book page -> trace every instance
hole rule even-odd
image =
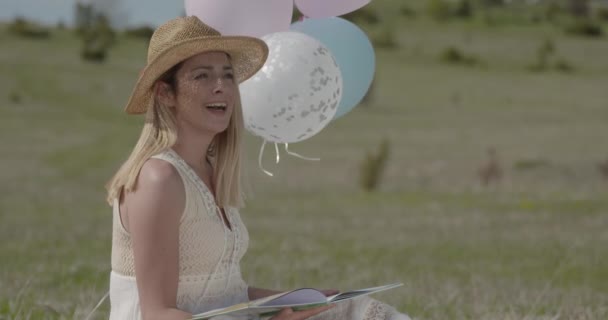
[[[391,284],[382,286],[374,287],[363,289],[355,290],[338,294],[331,297],[329,299],[330,302],[336,302],[346,300],[360,296],[366,295],[394,288],[403,285],[400,283]]]
[[[275,307],[292,306],[310,304],[319,304],[326,303],[327,299],[324,294],[317,290],[308,288],[304,288],[289,292],[269,301],[262,303],[257,306],[264,307]]]
[[[400,283],[396,283],[383,286],[357,290],[341,293],[327,298],[323,293],[317,290],[309,288],[303,288],[288,292],[278,294],[252,301],[238,304],[225,308],[216,309],[196,315],[191,319],[208,319],[214,316],[231,314],[231,316],[257,314],[262,314],[268,316],[275,314],[282,308],[290,307],[296,310],[302,310],[330,303],[335,303],[348,300],[352,298],[391,289],[403,285]]]

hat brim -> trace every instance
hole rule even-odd
[[[133,90],[125,109],[128,114],[141,114],[146,112],[153,102],[153,96],[152,87],[160,76],[177,64],[191,57],[201,53],[216,51],[225,52],[230,56],[235,78],[238,83],[245,81],[262,68],[268,56],[268,48],[264,41],[258,38],[239,36],[214,36],[196,38],[176,43],[148,64],[142,72]]]

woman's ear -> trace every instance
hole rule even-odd
[[[159,102],[165,106],[170,107],[175,107],[176,103],[176,99],[174,91],[170,86],[170,85],[162,81],[156,81],[154,88],[154,92]]]

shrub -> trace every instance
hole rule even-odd
[[[608,21],[608,8],[598,8],[596,12],[596,14],[597,18],[601,21]]]
[[[82,35],[83,44],[81,52],[81,56],[85,61],[102,62],[107,58],[108,52],[111,47],[115,42],[116,38],[116,32],[111,27],[107,18],[103,15],[98,15],[90,26],[83,30]]]
[[[575,67],[568,61],[564,59],[559,59],[555,62],[554,67],[555,69],[562,72],[573,72],[575,69]]]
[[[454,11],[454,15],[457,17],[462,18],[469,18],[473,16],[473,8],[471,2],[468,0],[461,0]]]
[[[440,56],[440,60],[445,63],[452,64],[470,65],[469,66],[475,65],[479,62],[477,58],[473,56],[465,54],[459,49],[455,47],[451,46],[446,48],[441,52]]]
[[[549,61],[551,57],[556,51],[554,42],[551,38],[547,38],[540,44],[537,50],[536,55],[536,61],[527,68],[531,71],[537,72],[546,70],[549,66]]]
[[[95,40],[90,40],[87,42],[85,42],[81,52],[81,56],[83,60],[87,61],[96,62],[104,62],[107,57],[107,46],[105,46],[101,43]]]
[[[544,7],[543,13],[544,17],[547,21],[554,22],[559,16],[563,14],[564,12],[563,8],[558,4],[553,2],[548,4]]]
[[[342,18],[346,19],[354,23],[364,23],[372,25],[378,24],[380,22],[380,18],[377,12],[372,8],[367,6],[342,16]]]
[[[407,18],[413,18],[416,16],[416,12],[413,9],[406,5],[403,5],[399,11],[399,13],[403,16]]]
[[[138,26],[140,27],[130,28],[126,30],[125,31],[125,35],[129,37],[136,38],[140,38],[148,40],[151,38],[154,32],[154,28],[153,28],[149,26]]]
[[[568,0],[566,6],[569,13],[574,16],[581,17],[587,17],[589,14],[590,9],[589,6],[589,0]]]
[[[50,37],[50,32],[48,29],[33,23],[29,22],[23,18],[17,17],[13,22],[9,24],[8,28],[9,32],[15,35],[22,37],[37,39],[45,39]]]
[[[589,19],[577,19],[571,23],[567,25],[565,31],[568,33],[581,36],[592,37],[601,37],[603,34],[603,30],[601,25]]]
[[[378,29],[371,34],[371,40],[374,46],[378,48],[385,48],[390,49],[395,48],[398,46],[397,42],[395,38],[395,34],[394,29],[386,25]]]
[[[428,15],[434,19],[439,21],[443,21],[449,19],[452,13],[450,4],[444,0],[429,0],[427,4],[427,11]]]
[[[9,101],[15,104],[20,104],[22,101],[22,96],[19,92],[15,91],[11,91],[9,94]]]
[[[388,140],[384,139],[380,145],[376,153],[367,152],[363,162],[362,163],[360,169],[360,184],[363,189],[367,191],[372,191],[377,189],[382,177],[390,152],[390,145]]]
[[[556,51],[556,47],[554,41],[550,38],[546,38],[541,45],[538,50],[539,54],[546,55],[551,55],[555,53]]]
[[[75,15],[74,20],[75,30],[78,35],[83,35],[92,27],[95,16],[92,4],[85,4],[78,2],[76,2],[74,11]]]
[[[526,170],[532,170],[534,169],[550,167],[552,165],[551,162],[545,159],[541,158],[533,158],[529,159],[522,159],[517,161],[513,164],[514,169],[523,171]]]
[[[482,0],[480,1],[483,6],[491,7],[496,6],[500,6],[504,5],[505,0]]]

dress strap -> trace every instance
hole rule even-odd
[[[187,179],[191,182],[193,186],[203,198],[203,201],[208,213],[225,225],[219,213],[219,208],[212,193],[207,186],[188,163],[179,155],[173,149],[169,148],[164,152],[152,157],[167,161],[173,164],[178,170],[183,179]],[[231,217],[227,218],[231,220]]]

